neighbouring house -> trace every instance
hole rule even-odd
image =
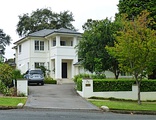
[[[58,80],[59,79],[66,79],[64,78],[70,79],[74,77],[74,75],[76,75],[80,73],[87,73],[91,74],[88,71],[83,68],[78,60],[78,55],[77,55],[75,47],[81,39],[82,35],[82,34],[76,31],[71,30],[63,28],[59,28],[61,29],[45,29],[32,33],[25,37],[15,42],[15,47],[12,47],[16,50],[15,55],[16,68],[22,71],[21,72],[21,73],[25,73],[28,69],[36,69],[40,66],[45,66],[51,72],[47,73],[52,77]],[[111,78],[115,76],[112,72],[106,71],[105,73],[107,78]],[[125,77],[125,75],[122,76],[122,73],[119,77]]]
[[[39,67],[40,66],[45,66],[49,71],[50,69],[49,75],[54,78],[57,79],[61,79],[65,78],[72,79],[74,75],[78,74],[78,70],[77,69],[76,71],[77,67],[73,65],[78,62],[78,54],[77,56],[75,47],[78,43],[81,38],[81,33],[71,30],[63,28],[59,28],[61,29],[45,29],[32,33],[25,37],[19,40],[14,43],[15,45],[14,49],[16,50],[15,54],[16,66],[17,69],[21,70],[21,73],[25,73],[28,69],[35,69]]]

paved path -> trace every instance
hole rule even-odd
[[[99,110],[99,109],[90,103],[88,102],[83,98],[79,96],[76,92],[74,88],[74,84],[72,83],[68,84],[56,85],[50,85],[46,84],[43,86],[29,86],[29,94],[27,102],[25,106],[25,107],[36,108],[45,108],[62,109],[75,109],[92,110]]]

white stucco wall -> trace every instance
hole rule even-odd
[[[28,81],[26,80],[19,80],[21,79],[17,80],[17,95],[24,94],[27,96],[28,96]]]

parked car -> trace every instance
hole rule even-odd
[[[24,77],[28,80],[28,85],[31,83],[37,83],[39,86],[39,84],[44,85],[44,75],[42,70],[38,69],[39,70],[29,70],[25,73]]]

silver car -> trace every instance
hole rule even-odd
[[[37,83],[39,86],[39,84],[44,85],[44,75],[42,71],[43,70],[28,70],[24,76],[28,81],[28,85],[31,83]]]

